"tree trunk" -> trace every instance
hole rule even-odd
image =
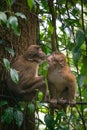
[[[19,37],[14,34],[13,35],[13,31],[6,28],[7,27],[2,26],[0,30],[0,39],[4,39],[6,41],[1,45],[0,46],[0,59],[3,64],[3,58],[6,58],[10,60],[11,63],[13,59],[8,53],[5,49],[7,47],[13,48],[15,52],[15,56],[19,55],[24,53],[24,52],[28,47],[29,45],[34,44],[38,44],[38,18],[37,11],[36,13],[33,8],[33,11],[30,11],[25,0],[17,0],[13,6],[12,9],[13,12],[22,12],[27,18],[27,20],[26,20],[19,18],[19,22],[21,34]],[[19,129],[22,130],[35,130],[35,122],[34,113],[32,116],[29,114],[28,107],[25,111],[25,116],[24,121],[22,126],[23,127]],[[7,91],[5,82],[6,76],[6,72],[5,74],[4,68],[2,64],[0,64],[0,95],[8,95],[8,91]],[[0,122],[0,130],[19,130],[18,126],[13,122],[9,125],[7,125],[1,121]],[[1,107],[0,112],[0,118],[3,112],[6,109],[7,105],[6,107],[2,109]],[[3,96],[1,96],[0,99],[0,101],[2,101],[4,97],[6,101],[7,100],[9,99]],[[9,102],[10,106],[12,103],[12,102],[10,99]],[[7,8],[4,4],[4,8],[7,9]]]

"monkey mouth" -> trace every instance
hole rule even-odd
[[[52,65],[52,61],[48,59],[46,59],[46,60],[48,64],[49,65],[47,66]]]

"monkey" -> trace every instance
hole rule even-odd
[[[71,72],[69,67],[66,61],[66,57],[63,53],[59,52],[53,52],[49,57],[48,55],[47,61],[49,66],[48,67],[48,73],[47,75],[48,85],[50,96],[50,106],[57,107],[59,109],[64,109],[62,110],[66,111],[67,105],[65,104],[62,103],[69,102],[72,107],[75,103],[74,96],[75,98],[76,84],[76,79],[73,73]],[[59,105],[56,103],[59,102],[63,104]]]
[[[30,45],[28,49],[27,49],[23,55],[19,55],[14,61],[15,62],[13,62],[11,67],[17,71],[18,73],[19,79],[18,84],[15,84],[12,80],[10,74],[8,74],[7,78],[7,82],[8,88],[14,96],[19,98],[21,100],[26,101],[30,101],[34,98],[36,98],[36,91],[37,89],[42,92],[45,93],[46,93],[46,85],[45,80],[43,76],[39,76],[38,73],[38,69],[40,64],[46,59],[46,55],[41,49],[39,45]],[[45,99],[45,95],[44,94],[43,100]]]

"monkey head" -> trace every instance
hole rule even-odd
[[[38,63],[39,64],[43,62],[46,58],[46,55],[45,54],[41,49],[39,45],[33,45],[29,46],[29,47],[25,53],[24,56],[26,59],[26,60],[30,61],[34,61]]]
[[[48,55],[47,61],[49,65],[49,66],[54,67],[58,66],[56,67],[62,67],[66,65],[66,58],[64,54],[59,52],[53,52],[49,57]]]

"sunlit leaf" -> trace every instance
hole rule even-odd
[[[54,28],[50,22],[49,24],[48,31],[52,34],[53,34]]]
[[[17,12],[16,14],[15,12],[15,15],[21,17],[22,19],[26,19],[26,16],[22,13]]]
[[[7,22],[7,16],[4,12],[0,12],[0,20],[4,22]]]
[[[18,20],[16,16],[10,16],[8,20],[8,24],[10,24],[12,29],[13,29],[15,34],[19,36],[20,36],[20,32],[18,28]],[[9,27],[9,26],[8,25],[8,27]]]
[[[6,68],[8,71],[10,68],[10,63],[8,59],[4,58],[3,61]]]
[[[19,127],[22,125],[24,117],[23,118],[23,113],[20,111],[18,110],[14,112],[14,118],[16,122],[16,123],[18,126]]]
[[[42,16],[42,20],[46,20],[47,17],[44,15]]]
[[[10,16],[8,20],[10,24],[11,24],[13,28],[18,27],[18,21],[17,17],[13,16]]]
[[[30,9],[30,11],[33,7],[35,3],[34,4],[34,0],[27,0],[28,5]]]
[[[18,84],[19,79],[18,74],[18,72],[14,69],[11,68],[10,71],[11,79],[12,79],[14,83]]]
[[[43,97],[43,93],[42,92],[38,92],[38,100],[41,101],[42,101]]]

